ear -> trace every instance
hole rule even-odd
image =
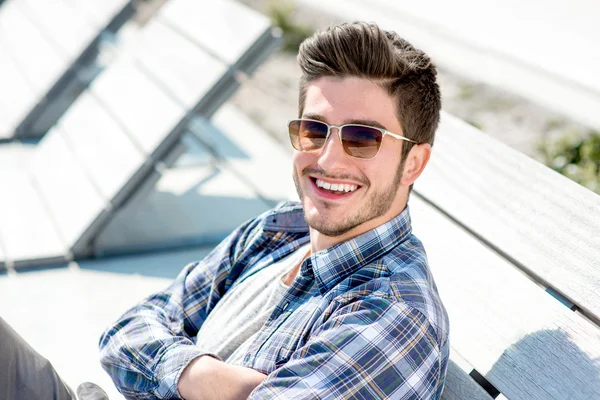
[[[408,186],[413,184],[421,174],[425,168],[430,158],[431,152],[431,145],[427,143],[424,144],[414,145],[410,151],[405,162],[401,183],[404,186]]]

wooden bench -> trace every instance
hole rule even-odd
[[[195,0],[170,0],[142,30],[135,45],[103,71],[35,147],[26,168],[8,166],[0,177],[0,190],[8,194],[0,198],[0,268],[14,268],[61,263],[90,256],[94,252],[95,240],[110,221],[117,217],[120,211],[137,199],[136,195],[154,184],[165,168],[183,149],[181,139],[196,116],[210,117],[240,84],[239,76],[250,73],[276,47],[278,39],[267,18],[231,0],[216,2],[199,2]]]

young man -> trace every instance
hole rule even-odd
[[[293,148],[294,179],[301,204],[287,203],[241,225],[202,261],[186,266],[173,284],[125,313],[100,339],[102,364],[124,395],[143,398],[225,399],[234,398],[353,398],[436,399],[441,396],[449,354],[448,319],[427,264],[426,254],[420,241],[412,234],[407,202],[411,187],[428,163],[441,105],[435,69],[428,57],[394,33],[364,22],[333,27],[312,36],[301,45],[298,60],[303,72],[300,84],[299,118],[289,122],[288,128]]]

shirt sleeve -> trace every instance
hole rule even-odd
[[[292,354],[289,361],[269,375],[251,394],[250,399],[271,399],[275,398],[316,399],[333,398],[337,399],[358,398],[425,399],[438,398],[444,378],[441,373],[441,355],[434,330],[424,315],[418,310],[393,300],[384,298],[368,298],[342,306],[322,325],[312,333],[305,345]]]
[[[121,393],[129,398],[180,398],[177,388],[179,378],[184,368],[194,359],[202,355],[210,354],[195,346],[194,339],[210,311],[226,291],[226,285],[233,280],[232,273],[235,256],[243,251],[244,243],[253,222],[249,221],[233,232],[203,260],[186,266],[171,285],[164,290],[152,295],[122,315],[113,326],[109,327],[102,335],[99,342],[101,363]]]

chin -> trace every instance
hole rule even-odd
[[[347,220],[347,216],[343,215],[340,215],[332,210],[322,209],[311,206],[304,209],[304,213],[305,219],[309,227],[327,236],[339,236],[341,231],[344,232],[347,230],[338,223]]]

